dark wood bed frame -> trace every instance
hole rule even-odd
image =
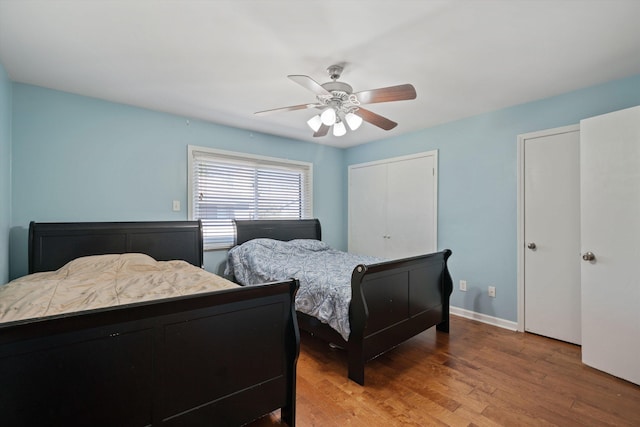
[[[296,279],[285,282],[234,289],[0,324],[0,424],[10,426],[58,425],[63,426],[235,426],[247,423],[280,408],[283,423],[295,426],[295,384],[299,337],[293,301],[298,285]],[[31,223],[29,234],[29,272],[55,270],[70,260],[85,255],[133,252],[146,253],[159,260],[183,259],[197,266],[202,266],[202,225],[196,221],[173,222],[93,223]]]
[[[449,300],[453,289],[452,280],[447,267],[447,261],[452,253],[449,249],[440,252],[368,265],[359,265],[354,269],[351,279],[352,298],[350,304],[349,317],[351,333],[347,342],[338,332],[311,316],[298,312],[298,322],[301,329],[346,349],[348,360],[348,378],[364,386],[364,366],[366,362],[433,326],[439,331],[449,333]],[[300,238],[321,240],[321,229],[318,219],[306,220],[277,220],[235,221],[237,245],[255,238],[269,238],[286,241]]]

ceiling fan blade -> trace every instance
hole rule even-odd
[[[288,77],[295,82],[317,94],[318,95],[330,95],[332,94],[328,91],[317,82],[310,77],[305,75],[288,75]]]
[[[326,136],[330,128],[331,127],[324,124],[322,124],[320,128],[313,134],[313,137],[319,137]]]
[[[288,111],[293,111],[298,110],[318,107],[322,107],[324,105],[320,104],[299,104],[301,105],[297,105],[279,108],[255,112],[254,114],[259,115],[261,115],[275,112]]]
[[[363,91],[355,93],[361,104],[365,104],[385,102],[416,99],[417,95],[414,86],[409,84],[402,85]]]
[[[377,114],[363,108],[357,108],[359,109],[353,113],[360,117],[364,120],[384,130],[390,130],[396,127],[397,123]]]

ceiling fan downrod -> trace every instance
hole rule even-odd
[[[336,64],[337,65],[332,65],[328,67],[326,71],[328,72],[330,78],[334,81],[340,78],[341,74],[344,69],[344,67]]]

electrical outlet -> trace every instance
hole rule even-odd
[[[173,204],[172,207],[173,211],[180,211],[181,207],[180,206],[180,201],[178,200],[173,200]]]
[[[460,280],[459,283],[459,290],[462,291],[466,292],[467,290],[467,284],[466,280]]]
[[[496,297],[496,288],[493,286],[489,286],[488,289],[488,295],[491,297]]]

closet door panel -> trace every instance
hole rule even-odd
[[[434,191],[435,169],[433,156],[425,156],[406,160],[390,162],[387,166],[387,245],[388,253],[394,258],[400,258],[435,252],[436,248],[434,231],[435,211],[435,196]]]
[[[350,169],[349,184],[349,251],[355,253],[385,257],[386,213],[386,164],[375,165],[355,168]]]

